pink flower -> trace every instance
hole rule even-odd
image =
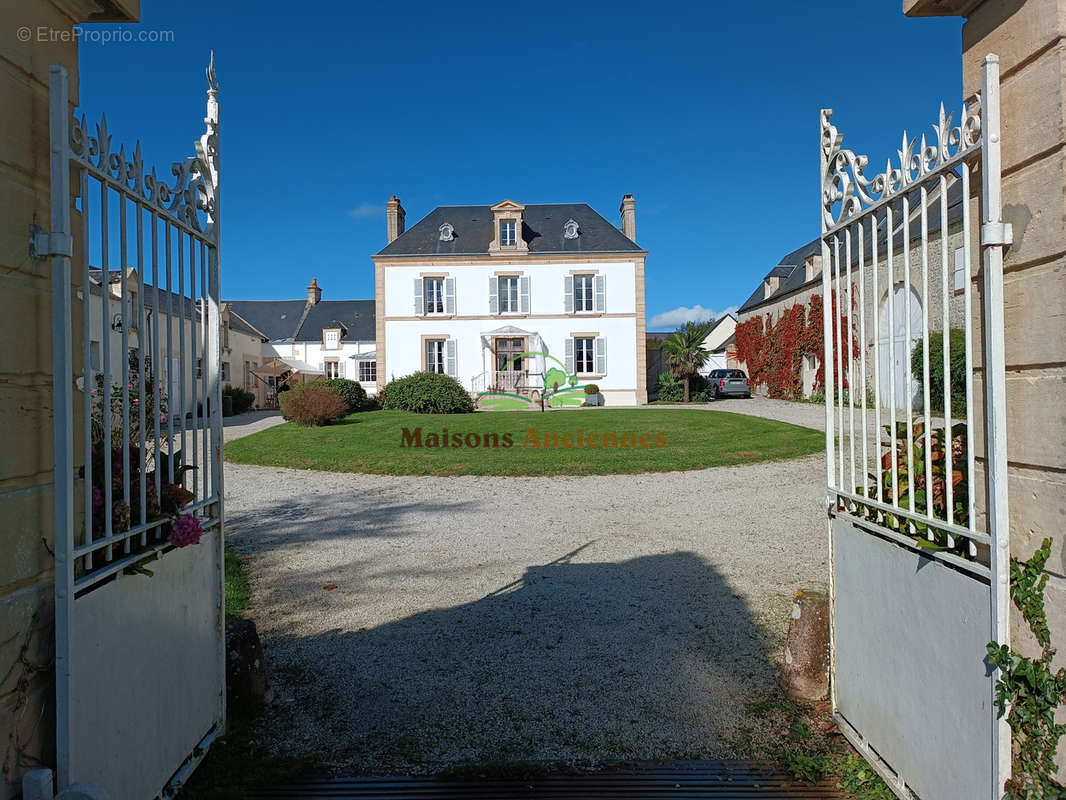
[[[200,522],[194,515],[186,514],[178,517],[171,527],[171,532],[168,541],[178,548],[199,543],[203,530]]]
[[[167,421],[167,415],[165,414],[160,414],[159,420],[161,424],[165,424]]]

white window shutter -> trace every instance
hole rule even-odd
[[[572,275],[564,276],[564,307],[565,313],[574,313],[574,279]],[[572,347],[572,339],[571,344]]]
[[[423,315],[425,310],[423,296],[423,278],[416,278],[414,281],[414,313],[419,316]]]
[[[530,277],[520,277],[519,286],[520,303],[519,307],[521,313],[530,313]]]
[[[445,300],[445,313],[450,314],[456,314],[455,308],[456,304],[455,295],[455,278],[448,278],[444,280]]]
[[[446,359],[445,370],[448,375],[454,378],[457,374],[456,353],[456,340],[449,338],[446,342]]]
[[[965,290],[965,256],[963,248],[957,248],[954,253],[954,272],[953,289],[956,291]]]
[[[498,277],[494,276],[489,276],[489,313],[494,314],[498,313]]]
[[[595,339],[595,369],[597,374],[602,376],[606,374],[607,368],[605,338],[599,337]]]
[[[595,311],[602,313],[606,312],[605,301],[605,275],[598,274],[594,276]]]
[[[565,367],[568,375],[573,375],[575,372],[575,353],[574,338],[567,338],[565,342]]]
[[[342,378],[346,378],[346,364],[344,359],[338,359],[338,377]]]

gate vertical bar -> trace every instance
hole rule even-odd
[[[983,142],[981,247],[983,251],[984,287],[985,426],[988,485],[988,518],[991,547],[993,641],[1007,645],[1010,641],[1009,614],[1009,566],[1010,554],[1006,430],[1005,366],[1003,292],[1003,247],[1007,238],[1002,221],[999,56],[989,54],[985,59],[983,67],[982,107],[982,134]],[[993,798],[998,799],[1011,772],[1011,734],[1005,716],[996,722],[993,733]],[[998,680],[998,670],[993,677]]]
[[[209,305],[209,348],[212,367],[209,390],[213,408],[210,420],[210,472],[212,493],[217,499],[212,515],[218,519],[218,608],[219,642],[218,665],[220,673],[220,685],[225,686],[226,655],[225,650],[225,602],[224,553],[225,539],[222,406],[221,365],[222,339],[221,320],[220,247],[220,161],[218,85],[213,50],[206,72],[208,83],[206,115],[204,120],[206,129],[197,147],[198,157],[202,160],[210,195],[207,211],[207,221],[213,246],[208,248],[208,283],[206,295]],[[226,694],[223,690],[219,697],[219,716],[224,728],[226,719]]]
[[[832,305],[830,272],[834,265],[830,260],[830,250],[825,238],[828,221],[821,213],[821,234],[823,313],[823,383],[825,398],[825,435],[827,492],[826,499],[828,555],[829,593],[830,674],[829,679],[831,707],[835,713],[837,707],[836,684],[836,653],[834,616],[835,610],[835,590],[833,556],[833,537],[832,514],[837,500],[831,491],[836,485],[834,478],[834,407],[835,381],[833,373],[833,330],[831,316]],[[826,181],[831,169],[829,154],[834,152],[839,142],[822,140],[820,144],[820,193],[827,191]],[[820,113],[820,127],[825,128],[825,123],[832,114],[832,109],[822,109]],[[832,136],[828,130],[824,135]],[[823,204],[828,198],[822,197]]]
[[[52,260],[52,299],[54,487],[55,615],[56,658],[56,735],[58,787],[63,790],[69,782],[70,719],[69,715],[70,695],[69,629],[73,602],[74,565],[72,551],[74,544],[72,355],[71,326],[71,258],[66,255],[53,255]],[[60,64],[50,66],[49,102],[51,235],[70,241],[71,227],[70,211],[69,110],[69,89],[67,72]],[[88,295],[89,289],[87,284],[82,290]]]

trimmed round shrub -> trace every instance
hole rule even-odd
[[[282,395],[280,401],[284,418],[305,426],[322,426],[345,416],[348,412],[347,406],[340,396],[330,389],[320,386],[306,385]]]
[[[323,389],[333,393],[344,402],[347,413],[369,410],[377,408],[377,402],[368,398],[365,391],[357,381],[342,379],[321,379],[293,386],[289,392],[284,395],[279,394],[279,398],[282,414],[285,419],[291,419],[286,410],[287,406],[285,399],[299,393],[312,389]]]
[[[449,376],[437,373],[425,372],[417,372],[409,376],[391,381],[385,388],[385,408],[420,413],[470,413],[475,410],[471,397],[458,381]]]
[[[337,394],[345,402],[349,412],[366,410],[368,397],[366,392],[358,381],[340,378],[317,380],[308,383],[304,386],[324,387]]]
[[[594,384],[590,384],[585,386],[583,391],[587,395],[599,394],[599,389],[598,385]]]

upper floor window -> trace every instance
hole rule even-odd
[[[428,314],[437,313],[444,313],[444,278],[424,278],[424,313]]]
[[[324,340],[326,349],[338,349],[340,346],[340,330],[335,329],[324,330]]]
[[[516,243],[516,220],[510,219],[505,219],[500,221],[500,242],[501,246],[514,246]]]
[[[586,275],[574,275],[574,310],[580,312],[590,312],[594,310],[594,276],[590,274]]]
[[[515,313],[519,311],[519,278],[516,276],[504,276],[499,278],[498,286],[499,298],[499,308],[501,313]]]

